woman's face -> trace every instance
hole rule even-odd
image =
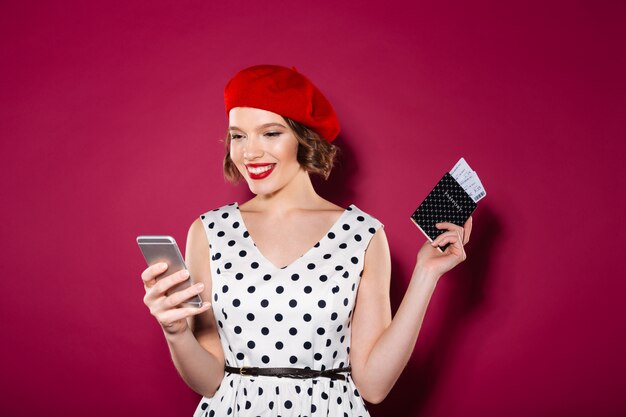
[[[293,132],[287,125],[282,117],[275,113],[259,109],[246,107],[236,107],[230,110],[229,116],[230,154],[232,160],[254,194],[272,194],[288,185],[299,173],[304,172],[297,159],[298,142]]]

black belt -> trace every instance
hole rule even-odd
[[[292,368],[288,367],[284,368],[270,368],[248,367],[243,367],[239,368],[235,367],[225,366],[225,371],[229,373],[242,375],[243,376],[271,376],[303,379],[321,377],[327,377],[333,379],[345,380],[347,378],[341,373],[348,373],[351,371],[351,367],[338,368],[325,370],[322,371],[302,368]]]

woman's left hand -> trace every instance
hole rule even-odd
[[[464,245],[469,241],[472,227],[472,217],[470,216],[463,227],[457,225],[449,222],[437,223],[436,226],[439,229],[447,229],[447,231],[439,235],[436,239],[431,242],[427,241],[420,250],[417,256],[417,261],[416,268],[422,268],[429,271],[439,277],[466,259],[467,256],[464,249]],[[438,250],[436,246],[443,246],[448,243],[451,243],[443,253]]]

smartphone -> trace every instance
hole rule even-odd
[[[174,273],[187,268],[177,244],[173,237],[164,235],[143,235],[137,237],[137,242],[148,265],[151,266],[157,263],[164,262],[168,265],[168,269],[155,279],[159,280],[166,277]],[[171,288],[166,295],[183,290],[191,286],[193,282],[191,275],[188,279]],[[202,307],[202,300],[199,294],[182,303],[198,307]]]

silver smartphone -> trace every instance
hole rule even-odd
[[[155,279],[159,280],[183,269],[187,269],[184,261],[176,242],[173,237],[164,235],[143,235],[137,237],[137,242],[148,265],[150,266],[160,262],[166,262],[169,268],[162,274]],[[167,295],[190,287],[193,283],[191,275],[189,278],[173,287],[168,291]],[[183,303],[198,307],[202,307],[202,300],[200,295],[196,295]]]

